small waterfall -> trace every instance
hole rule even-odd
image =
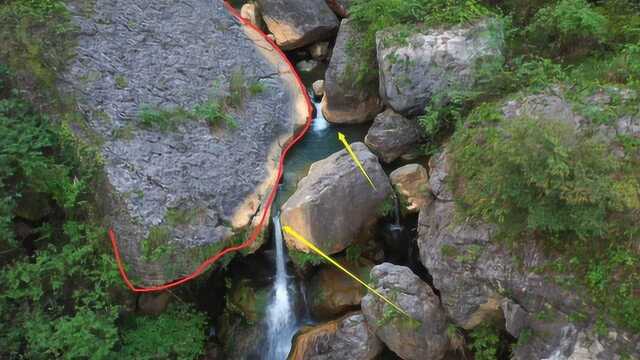
[[[276,255],[276,273],[273,290],[270,301],[267,307],[266,323],[267,325],[267,353],[265,359],[270,360],[282,360],[287,358],[291,345],[291,340],[296,330],[297,322],[295,311],[292,305],[292,300],[289,291],[289,283],[286,271],[286,257],[284,251],[283,238],[279,216],[275,215],[273,219],[274,229],[274,236]]]
[[[394,209],[395,219],[393,224],[391,224],[390,229],[393,232],[398,231],[402,231],[403,227],[400,222],[400,204],[398,195],[394,193],[393,195],[394,203]]]

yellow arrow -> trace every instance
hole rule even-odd
[[[373,189],[377,191],[376,187],[371,179],[366,172],[363,166],[347,141],[345,135],[340,132],[338,132],[338,138],[343,144],[347,151],[351,156],[354,161],[359,168],[362,173],[366,178],[372,187]]]
[[[317,253],[325,259],[359,283],[374,294],[390,305],[404,315],[411,319],[411,316],[391,301],[374,289],[361,280],[355,275],[342,266],[337,262],[301,235],[294,230],[288,226],[282,226],[283,231],[294,237],[297,240]]]

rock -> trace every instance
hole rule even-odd
[[[446,91],[458,89],[469,89],[475,81],[475,66],[480,61],[500,61],[503,45],[503,30],[498,20],[486,19],[473,25],[445,29],[430,29],[411,35],[403,45],[389,39],[397,35],[392,31],[382,31],[377,33],[376,38],[380,80],[380,94],[386,104],[398,112],[407,115],[421,114],[434,96],[446,95]]]
[[[251,280],[246,278],[235,281],[232,286],[227,295],[226,302],[227,309],[241,316],[247,323],[252,324],[259,323],[265,317],[267,301],[268,301],[269,289],[264,287],[260,288],[255,285]]]
[[[393,171],[390,175],[390,180],[397,192],[406,198],[409,204],[406,209],[412,212],[417,212],[422,208],[428,205],[433,199],[431,192],[427,170],[422,165],[416,164],[408,164]]]
[[[515,251],[492,240],[495,229],[492,225],[467,221],[457,221],[456,206],[451,198],[445,199],[439,198],[422,208],[419,216],[417,241],[420,252],[420,260],[432,276],[434,287],[439,291],[442,304],[450,319],[457,325],[467,329],[472,329],[482,323],[503,318],[508,332],[523,339],[514,352],[514,359],[566,359],[571,355],[581,333],[593,333],[593,323],[577,326],[570,321],[570,315],[584,310],[584,298],[548,279],[552,275],[535,271],[554,261],[533,241]],[[607,355],[593,358],[610,359],[609,355],[622,351],[640,355],[639,335],[626,334],[615,338],[598,336],[598,341],[603,344]],[[448,163],[446,146],[442,153],[435,157],[438,181],[434,182],[434,167],[432,171],[430,181],[435,193],[444,193],[435,189],[434,185],[442,185],[447,173]]]
[[[312,85],[315,97],[322,97],[324,94],[324,80],[316,80]]]
[[[375,191],[355,164],[353,160],[344,149],[312,165],[307,176],[300,181],[295,192],[282,206],[281,223],[290,227],[329,254],[340,252],[363,236],[368,229],[374,224],[379,216],[379,207],[390,194],[392,190],[387,177],[374,154],[362,143],[352,143],[352,148],[376,187]],[[285,240],[289,248],[309,252],[310,250],[285,233]]]
[[[351,0],[326,0],[327,5],[333,10],[335,14],[342,18],[350,17],[349,16],[348,8],[350,7]]]
[[[324,42],[319,42],[314,44],[309,47],[309,52],[314,59],[317,60],[322,60],[326,59],[329,53],[329,42],[323,41]]]
[[[168,292],[162,292],[160,293],[144,293],[139,296],[138,301],[138,309],[142,314],[147,315],[155,316],[159,315],[165,311],[170,301],[170,296]]]
[[[266,340],[266,332],[263,327],[252,324],[248,324],[240,317],[226,312],[218,318],[218,325],[219,333],[216,335],[224,346],[223,350],[224,356],[219,357],[226,360],[236,360],[259,359],[263,358],[264,351],[264,343]]]
[[[449,153],[445,145],[440,152],[432,156],[429,161],[429,167],[430,171],[429,178],[429,184],[434,197],[442,201],[453,201],[453,195],[446,180],[449,170]]]
[[[357,312],[347,315],[340,319],[302,330],[294,339],[294,343],[288,359],[293,360],[370,360],[376,358],[383,350],[383,346],[379,339],[369,330],[361,313]]]
[[[415,150],[421,138],[421,131],[420,127],[415,120],[410,120],[396,113],[392,109],[388,109],[384,112],[377,115],[364,140],[365,144],[385,162],[390,163],[406,153]]]
[[[327,121],[334,123],[362,123],[372,120],[382,109],[382,105],[378,96],[377,76],[364,83],[360,84],[355,82],[353,69],[357,62],[347,49],[351,41],[359,41],[361,36],[352,26],[350,20],[344,19],[341,23],[331,59],[325,75],[325,96],[322,101],[322,111]],[[378,68],[373,59],[369,65],[373,71]]]
[[[389,313],[389,305],[378,297],[369,292],[362,300],[362,311],[369,327],[390,349],[403,359],[407,360],[418,359],[423,360],[442,359],[448,348],[448,338],[446,333],[447,323],[446,317],[437,296],[429,286],[418,278],[409,268],[388,263],[384,263],[374,267],[371,272],[372,287],[399,306],[411,316],[411,321],[398,312]]]
[[[578,129],[585,122],[584,118],[574,112],[572,105],[559,96],[554,94],[537,94],[523,97],[522,99],[509,101],[503,105],[502,110],[505,119],[509,120],[513,120],[521,118],[529,118],[542,121],[549,120],[556,120],[564,122]]]
[[[240,13],[242,17],[248,20],[257,27],[264,30],[264,24],[260,15],[256,4],[252,3],[247,3],[242,5]]]
[[[207,257],[228,244],[234,234],[249,229],[252,218],[260,218],[262,203],[275,181],[278,157],[282,146],[305,121],[307,115],[303,97],[287,65],[255,31],[240,26],[219,1],[150,2],[141,0],[98,1],[90,17],[71,4],[72,19],[80,29],[88,29],[78,33],[75,56],[61,75],[61,92],[76,100],[87,122],[77,130],[77,135],[88,141],[94,139],[104,161],[104,186],[95,191],[100,197],[106,223],[112,224],[129,275],[137,286],[159,285],[192,273]],[[208,101],[212,83],[219,84],[220,97],[229,95],[232,79],[242,75],[245,84],[260,81],[267,89],[259,95],[248,95],[240,106],[227,109],[237,124],[237,128],[213,128],[205,121],[185,120],[174,129],[164,131],[158,127],[144,128],[139,119],[144,105],[163,110],[180,109],[190,110]],[[118,88],[116,79],[125,79],[129,86]]]
[[[338,269],[329,265],[324,265],[311,279],[307,287],[307,297],[310,311],[314,318],[319,319],[329,319],[342,315],[348,311],[359,308],[361,300],[366,292],[365,288]],[[374,264],[369,261],[361,257],[357,262],[345,261],[345,259],[338,259],[339,263],[358,276],[366,282],[368,281],[370,271]]]
[[[291,0],[257,0],[262,12],[263,18],[269,30],[274,34],[277,44],[284,50],[290,50],[302,47],[327,38],[334,34],[339,24],[337,18],[325,2],[321,1]]]
[[[296,66],[299,72],[311,72],[315,70],[319,65],[318,61],[311,59],[313,60],[304,60],[297,63]]]

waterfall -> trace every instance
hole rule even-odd
[[[279,216],[275,215],[273,219],[274,229],[274,238],[276,254],[276,273],[273,290],[271,296],[270,301],[267,307],[266,323],[267,327],[267,349],[266,360],[283,360],[287,358],[291,345],[291,340],[296,330],[297,321],[291,298],[289,291],[289,283],[286,271],[286,257],[284,251],[283,238]]]
[[[400,226],[400,206],[398,197],[395,193],[393,197],[394,197],[395,213],[395,221],[394,225],[396,226]]]

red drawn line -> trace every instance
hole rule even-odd
[[[129,289],[138,293],[163,291],[183,284],[197,277],[207,270],[207,268],[213,264],[225,255],[231,252],[238,251],[251,246],[263,229],[269,211],[267,211],[272,205],[278,190],[279,183],[282,177],[285,157],[292,147],[304,137],[310,126],[312,121],[314,109],[305,87],[295,68],[284,53],[274,41],[248,20],[241,17],[240,13],[226,1],[223,1],[226,9],[242,24],[250,28],[258,33],[274,48],[289,67],[297,82],[299,89],[303,95],[307,105],[308,113],[305,125],[285,147],[280,155],[275,183],[267,199],[262,208],[262,215],[258,224],[243,243],[236,246],[228,247],[204,261],[190,274],[160,286],[144,287],[138,287],[134,285],[128,277],[126,273],[121,255],[117,242],[117,236],[112,227],[108,232],[115,258],[121,277]]]

